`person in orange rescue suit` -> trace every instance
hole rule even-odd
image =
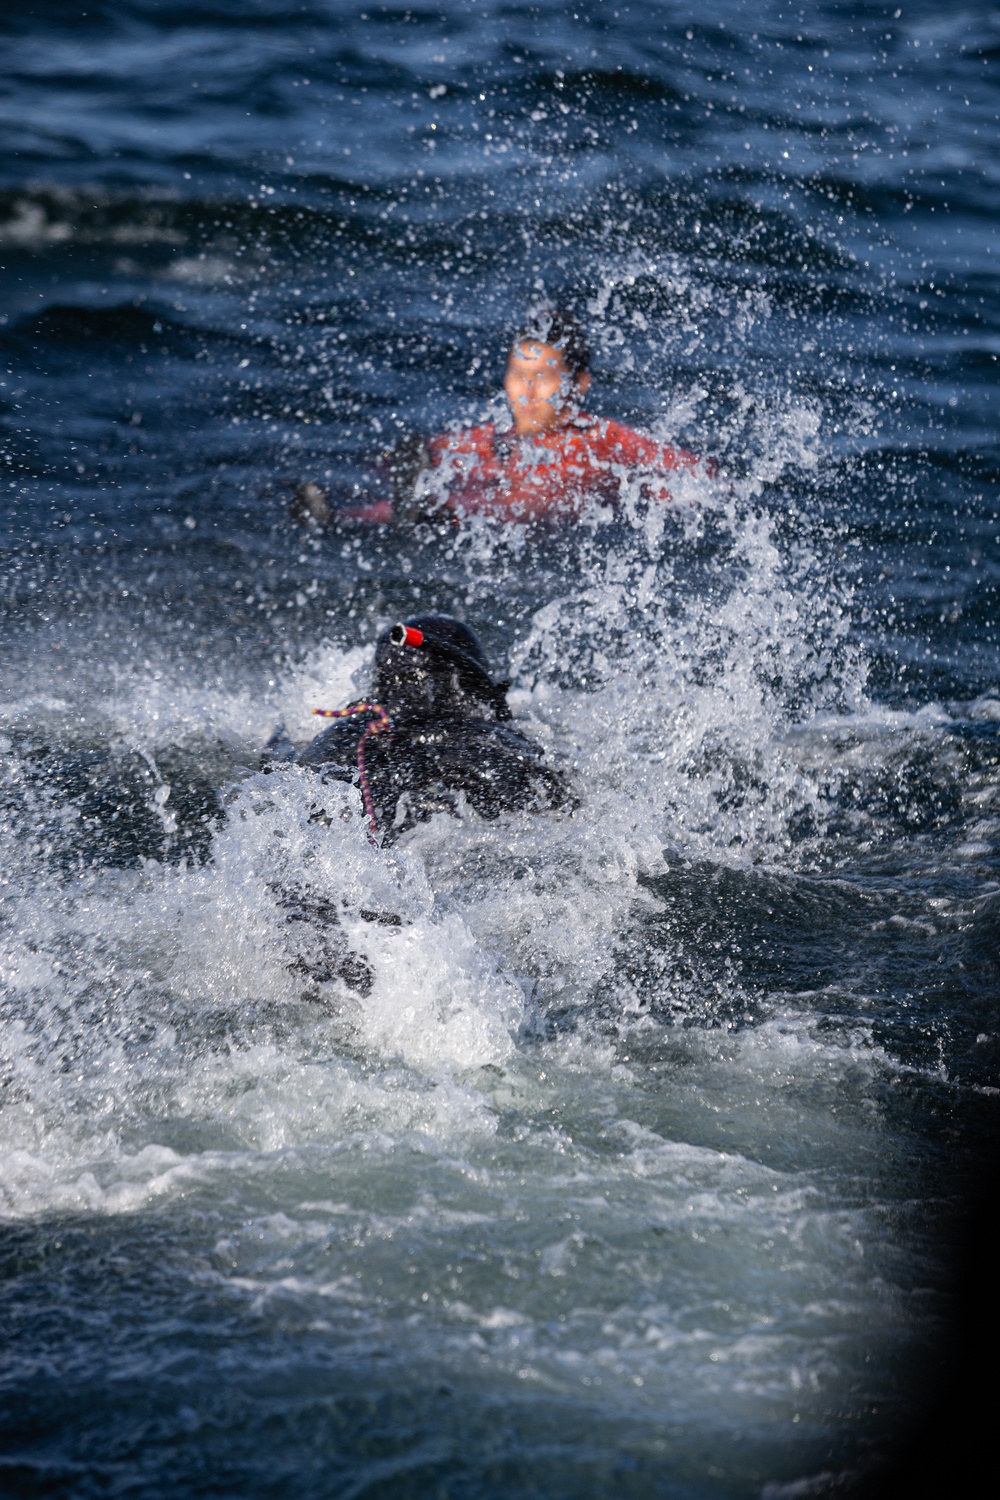
[[[645,497],[668,503],[672,498],[670,476],[686,473],[715,477],[716,466],[688,450],[659,441],[619,423],[587,414],[582,407],[591,383],[587,339],[577,318],[560,309],[540,308],[531,313],[510,347],[504,385],[512,423],[506,431],[493,422],[401,445],[387,459],[394,498],[335,511],[331,519],[380,523],[448,516],[456,524],[473,515],[523,524],[574,521],[592,501],[618,509],[625,481],[639,479]]]

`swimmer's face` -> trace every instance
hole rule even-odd
[[[518,436],[533,436],[559,427],[571,416],[589,387],[591,377],[586,373],[574,379],[567,367],[560,351],[553,346],[532,341],[524,341],[514,345],[509,357],[504,386]]]

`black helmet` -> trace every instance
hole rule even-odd
[[[373,694],[392,717],[433,716],[448,718],[489,715],[498,719],[511,718],[505,695],[508,683],[493,683],[482,647],[473,632],[458,620],[447,616],[423,616],[398,623],[380,636],[376,646]]]

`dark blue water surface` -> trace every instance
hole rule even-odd
[[[1000,457],[996,432],[999,11],[990,5],[580,3],[84,0],[88,8],[27,0],[0,19],[0,630],[0,1247],[0,1492],[21,1496],[832,1497],[879,1485],[949,1359],[954,1244],[991,1152],[1000,1080],[1000,636]],[[288,499],[301,480],[321,483],[335,509],[377,492],[377,456],[401,436],[496,413],[507,344],[526,305],[542,297],[575,307],[595,343],[593,409],[717,457],[723,477],[666,514],[626,503],[616,526],[552,536],[294,524]],[[457,612],[480,632],[526,724],[576,780],[578,811],[481,824],[438,819],[383,856],[369,849],[352,795],[294,770],[259,776],[257,751],[279,717],[304,738],[313,708],[347,701],[379,629],[415,608]],[[301,987],[281,883],[334,900],[377,977],[370,997]],[[949,1440],[922,1453],[907,1482],[944,1484],[974,1435],[959,1361]],[[350,922],[365,902],[404,913],[402,928]],[[970,1285],[965,1317],[981,1319],[992,1295]]]

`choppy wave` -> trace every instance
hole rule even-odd
[[[689,22],[650,6],[589,14],[491,3],[435,11],[101,0],[84,16],[45,6],[4,18],[0,475],[4,675],[0,697],[0,1212],[11,1419],[3,1462],[26,1495],[116,1486],[160,1493],[512,1493],[719,1496],[834,1492],[865,1472],[919,1401],[927,1351],[940,1349],[949,1227],[989,1135],[996,1094],[998,657],[992,265],[994,13],[874,15],[850,5],[791,24],[774,8]],[[287,498],[303,478],[324,484],[335,508],[371,490],[373,456],[399,436],[495,412],[506,342],[527,299],[570,299],[595,339],[595,408],[720,459],[721,478],[680,483],[666,510],[623,487],[621,508],[560,539],[475,525],[445,536],[291,526]],[[258,748],[280,719],[297,739],[363,684],[376,633],[394,619],[430,608],[458,613],[480,632],[518,714],[572,781],[578,806],[559,815],[431,820],[383,854],[369,847],[355,793],[291,768],[261,776]]]

